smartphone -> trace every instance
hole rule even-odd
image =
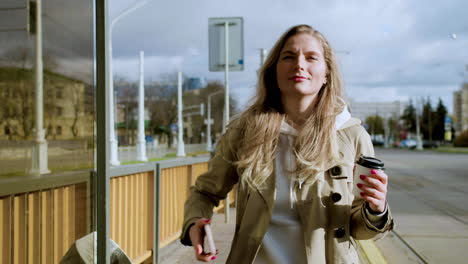
[[[211,226],[208,224],[204,226],[204,228],[208,245],[211,254],[216,254],[216,248],[214,243],[213,234],[212,236]]]

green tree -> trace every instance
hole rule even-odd
[[[365,121],[365,122],[369,127],[368,131],[373,135],[378,134],[384,135],[384,123],[383,118],[378,115],[374,115],[372,116],[368,116]]]
[[[405,121],[404,122],[404,129],[405,129],[409,132],[415,132],[416,130],[416,110],[411,99],[410,98],[409,104],[405,107],[402,117],[401,115],[401,120]]]
[[[432,141],[433,128],[433,124],[434,116],[431,101],[429,97],[424,101],[423,99],[423,106],[421,122],[421,132],[423,135],[423,139]]]
[[[436,110],[434,113],[434,117],[433,138],[435,140],[442,141],[444,140],[445,130],[445,118],[447,114],[447,110],[440,97],[437,105]]]

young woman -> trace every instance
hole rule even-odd
[[[217,147],[215,155],[210,162],[209,171],[198,178],[185,205],[185,217],[181,239],[184,245],[193,245],[198,260],[209,262],[217,256],[203,252],[204,225],[209,223],[214,208],[238,182],[236,225],[235,233],[227,263],[359,263],[353,239],[369,239],[379,237],[393,227],[393,221],[386,202],[387,176],[384,172],[372,170],[370,175],[360,175],[366,184],[359,184],[360,195],[355,197],[352,193],[354,179],[353,174],[354,163],[361,155],[374,156],[371,139],[358,120],[351,117],[342,98],[342,83],[335,56],[328,42],[321,33],[306,25],[298,25],[288,30],[276,43],[260,71],[255,102],[238,118],[233,120]]]

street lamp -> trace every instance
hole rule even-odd
[[[115,18],[112,21],[109,28],[109,45],[108,50],[109,62],[109,82],[107,83],[108,87],[109,101],[109,111],[108,109],[109,117],[109,124],[110,132],[109,136],[110,148],[110,165],[116,166],[120,165],[118,158],[118,143],[116,138],[114,116],[114,99],[112,95],[114,94],[113,80],[112,47],[112,35],[113,29],[116,23],[121,19],[135,10],[141,7],[149,2],[148,0],[144,0],[131,5],[131,6],[126,9]]]
[[[45,138],[45,132],[43,126],[43,66],[42,43],[42,0],[36,0],[36,27],[35,48],[36,52],[35,69],[35,78],[36,102],[35,106],[36,110],[35,112],[36,116],[35,121],[35,140],[32,152],[32,163],[31,174],[37,175],[50,173],[48,166],[48,149],[47,142]]]
[[[213,123],[213,119],[211,119],[211,97],[215,95],[221,94],[224,91],[217,91],[219,92],[212,93],[208,95],[207,110],[207,119],[205,119],[205,123],[207,127],[207,150],[210,151],[212,150],[211,131],[211,124]]]

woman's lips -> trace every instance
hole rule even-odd
[[[307,80],[307,78],[302,76],[294,76],[290,78],[289,79],[296,82],[301,82]]]

